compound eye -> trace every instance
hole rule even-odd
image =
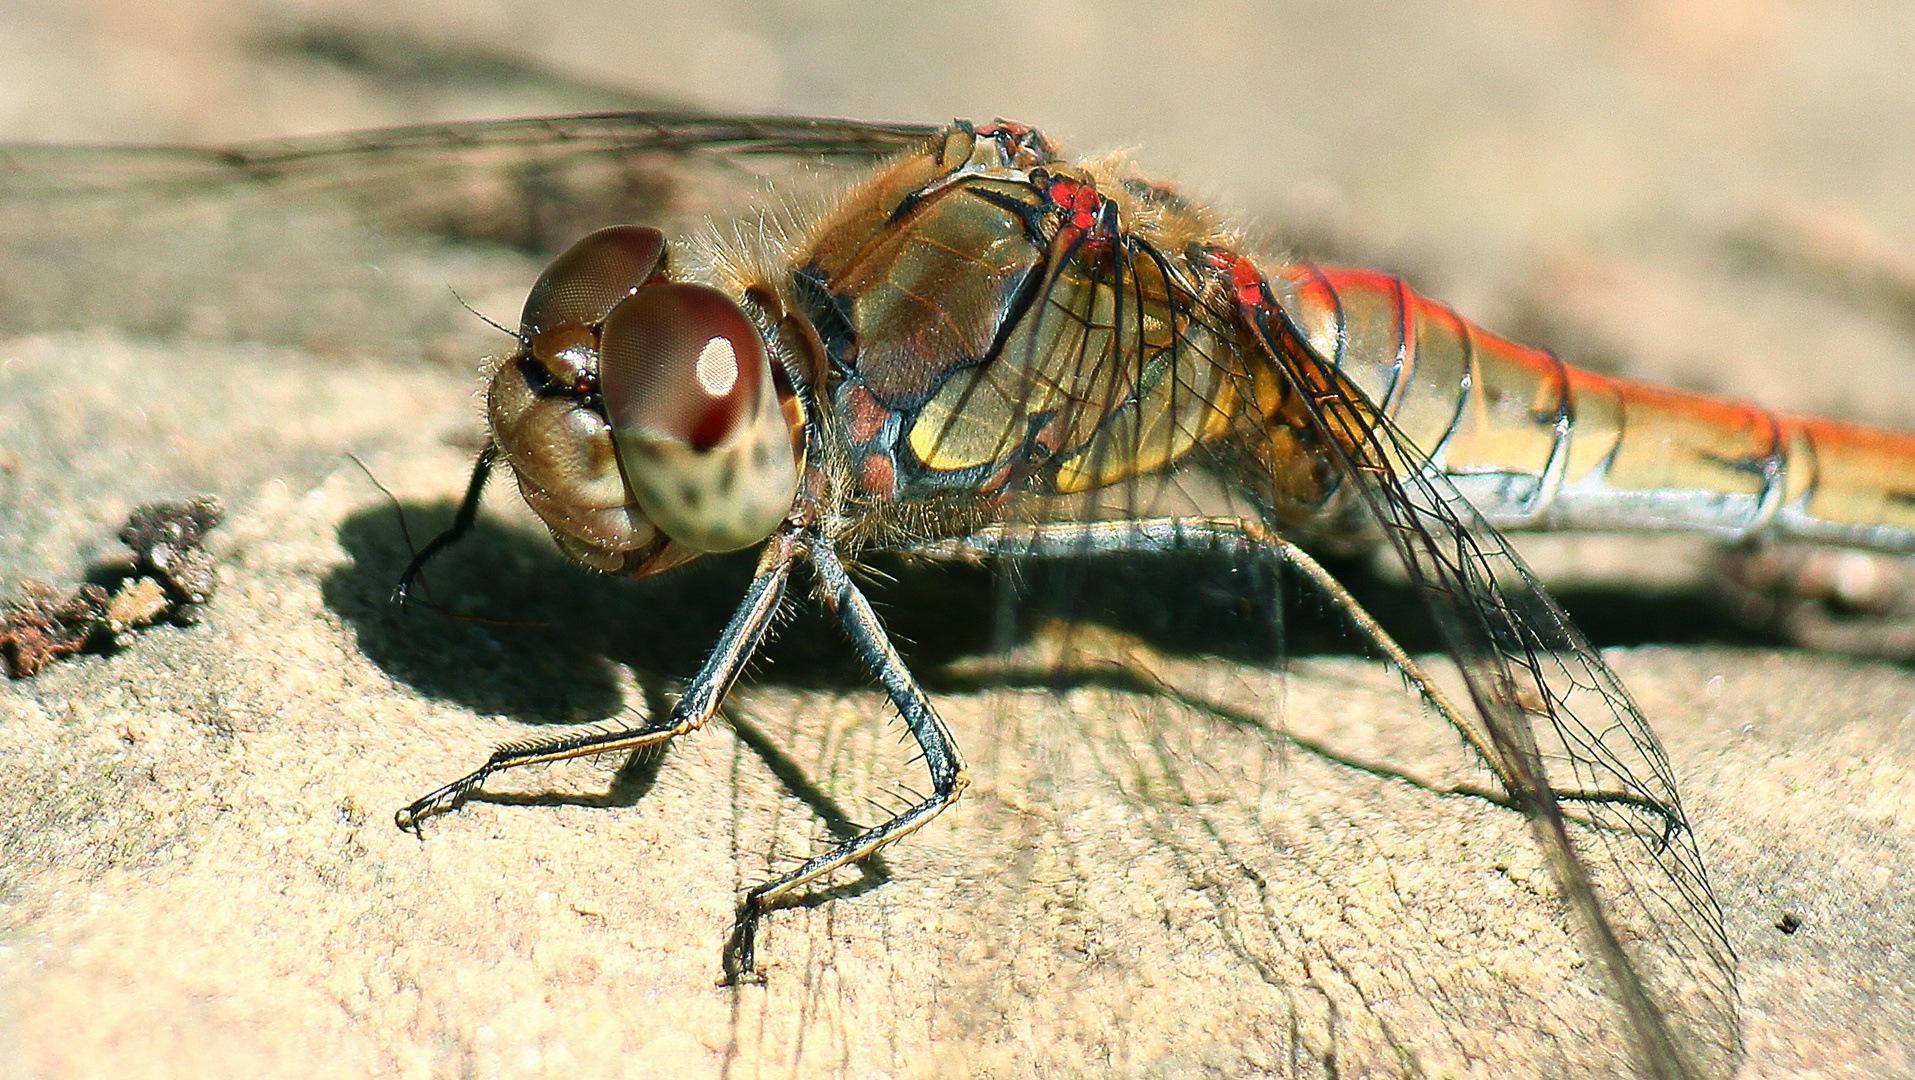
[[[762,338],[740,308],[725,294],[700,284],[664,283],[640,291],[607,316],[600,340],[600,378],[609,419],[615,428],[677,440],[702,454],[734,438],[740,426],[750,423],[771,379]]]
[[[663,268],[666,237],[652,226],[622,225],[599,229],[578,241],[547,266],[531,290],[522,313],[520,338],[529,344],[542,332],[566,325],[597,326],[620,301],[630,296]]]
[[[628,484],[641,508],[660,529],[689,548],[712,552],[735,550],[764,539],[786,518],[795,497],[799,470],[791,421],[779,402],[766,349],[758,330],[734,301],[714,288],[688,283],[660,283],[641,289],[607,314],[600,339],[599,374],[605,408]]]

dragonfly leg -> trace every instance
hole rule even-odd
[[[403,606],[408,601],[412,587],[427,563],[441,551],[463,538],[474,526],[485,485],[498,454],[497,444],[488,440],[476,459],[468,486],[451,525],[436,536],[410,560],[394,590],[393,599]]]
[[[869,601],[856,586],[828,542],[820,540],[811,546],[811,557],[819,575],[823,600],[837,615],[857,653],[878,680],[918,744],[932,783],[932,794],[891,819],[814,856],[794,870],[750,889],[742,899],[724,960],[726,984],[754,980],[754,950],[758,920],[784,898],[844,866],[867,857],[925,824],[956,800],[969,782],[959,750],[949,731],[895,649]]]
[[[1088,554],[1177,552],[1201,545],[1224,550],[1234,549],[1269,553],[1291,565],[1336,603],[1357,630],[1370,640],[1482,759],[1492,764],[1498,760],[1447,694],[1329,571],[1301,548],[1259,524],[1239,518],[1160,518],[1124,521],[1043,523],[984,529],[945,546],[955,555],[970,556],[1072,557]]]
[[[1449,724],[1504,786],[1510,806],[1521,801],[1521,792],[1529,789],[1532,782],[1510,771],[1507,752],[1496,752],[1484,734],[1466,720],[1470,714],[1462,711],[1339,581],[1303,550],[1286,541],[1258,530],[1263,535],[1254,542],[1266,544],[1332,598],[1357,630],[1368,638]],[[1604,804],[1625,806],[1646,812],[1661,823],[1665,845],[1676,828],[1683,827],[1680,812],[1666,804],[1633,791],[1576,788],[1550,784],[1553,799],[1591,807]]]
[[[493,774],[515,767],[650,747],[702,727],[719,707],[736,678],[760,644],[783,599],[799,542],[794,528],[776,533],[766,546],[753,580],[710,654],[671,712],[635,730],[601,731],[500,747],[476,770],[420,798],[397,812],[394,819],[400,829],[418,833],[422,819],[457,808]]]
[[[1506,768],[1507,754],[1496,752],[1482,731],[1429,674],[1328,570],[1301,548],[1256,522],[1235,518],[1162,518],[1085,523],[1061,522],[992,527],[924,550],[937,555],[1052,558],[1121,553],[1169,553],[1206,545],[1213,549],[1268,553],[1285,561],[1327,595],[1350,622],[1446,721],[1512,794],[1494,800],[1507,806],[1532,785]],[[1637,793],[1613,790],[1551,787],[1555,800],[1592,805],[1623,805],[1649,813],[1662,822],[1666,833],[1677,827],[1681,818],[1669,806]]]

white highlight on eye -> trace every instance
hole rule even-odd
[[[727,395],[736,383],[739,375],[734,348],[730,340],[721,334],[707,341],[700,351],[695,364],[695,376],[701,388],[710,396],[715,398]]]

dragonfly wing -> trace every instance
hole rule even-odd
[[[618,159],[650,154],[880,158],[921,143],[940,129],[932,125],[886,124],[828,118],[726,116],[688,111],[651,111],[420,125],[212,146],[74,146],[55,144],[0,144],[0,181],[14,189],[29,186],[70,193],[119,191],[136,185],[189,189],[267,183],[347,187],[384,175],[450,174],[470,169],[518,168],[585,158]]]
[[[673,230],[750,205],[768,183],[820,172],[820,163],[860,164],[916,144],[936,129],[827,119],[726,117],[687,112],[638,112],[409,127],[211,147],[0,146],[0,244],[10,272],[0,283],[0,329],[12,332],[108,325],[144,334],[175,334],[385,350],[466,330],[456,352],[484,339],[452,296],[519,290],[555,252],[598,226],[640,220]],[[458,265],[434,264],[451,251]]]
[[[1510,800],[1527,812],[1566,903],[1573,911],[1624,1013],[1643,1073],[1658,1077],[1729,1075],[1741,1056],[1733,955],[1668,758],[1623,685],[1508,545],[1433,464],[1371,403],[1307,346],[1301,333],[1274,304],[1244,304],[1245,317],[1305,405],[1310,421],[1401,560],[1460,670],[1474,714],[1454,717],[1504,785]]]
[[[1102,763],[1046,790],[1136,786],[1137,816],[1225,896],[1237,867],[1255,899],[1225,915],[1237,948],[1268,985],[1319,991],[1351,1031],[1370,1026],[1407,1061],[1476,1060],[1481,1001],[1497,999],[1503,1025],[1522,1011],[1565,1038],[1535,1055],[1552,1063],[1599,1058],[1614,1072],[1617,1031],[1632,1031],[1650,1074],[1719,1073],[1734,1056],[1734,1001],[1716,912],[1661,749],[1617,681],[1495,536],[1442,477],[1374,509],[1379,522],[1421,535],[1399,541],[1411,566],[1443,561],[1418,575],[1432,599],[1475,689],[1482,721],[1463,724],[1508,793],[1491,797],[1527,809],[1567,899],[1583,919],[1630,1023],[1552,1027],[1573,1011],[1509,985],[1483,990],[1472,972],[1433,971],[1415,942],[1378,957],[1337,926],[1379,893],[1405,898],[1416,870],[1378,890],[1360,888],[1362,859],[1260,809],[1253,821],[1231,820],[1232,807],[1288,769],[1254,767],[1234,795],[1219,795],[1218,776],[1246,761],[1272,765],[1283,744],[1338,758],[1334,741],[1311,744],[1301,687],[1281,688],[1283,731],[1259,714],[1273,695],[1231,684],[1217,653],[1261,663],[1282,639],[1272,545],[1246,523],[1290,520],[1280,509],[1316,504],[1319,456],[1245,442],[1275,436],[1261,411],[1282,397],[1277,373],[1239,333],[1239,311],[1186,250],[1213,235],[1198,225],[1177,229],[1171,195],[1144,192],[1158,213],[1148,234],[1033,229],[1027,272],[983,363],[943,374],[910,428],[920,460],[958,475],[1014,481],[991,524],[946,548],[1014,559],[1020,574],[991,619],[1008,647],[1030,632],[1037,679],[1082,691],[1049,711],[1095,717],[1069,736],[1046,734],[1017,703],[1007,703],[992,736],[1032,748],[1051,740],[1114,748],[1090,757]],[[1386,451],[1352,445],[1340,472],[1396,487],[1367,462],[1423,461],[1391,428]],[[1360,798],[1319,817],[1394,852],[1379,815]],[[1156,658],[1105,665],[1086,656],[1142,656],[1154,640],[1211,654],[1201,673]],[[1326,1057],[1362,1072],[1371,1058],[1333,1022]],[[1175,745],[1184,726],[1162,715],[1185,707],[1211,718],[1202,744]],[[1329,780],[1285,784],[1286,808],[1328,799]],[[1428,756],[1393,774],[1428,794]],[[1291,1025],[1310,1029],[1308,993],[1287,1000]],[[1136,643],[1109,640],[1084,622],[1135,629]],[[1209,565],[1177,588],[1150,591],[1195,562]],[[1526,685],[1541,699],[1541,725],[1520,709]],[[1388,753],[1357,767],[1379,775],[1401,757]],[[1375,411],[1351,388],[1347,412],[1367,417]],[[1006,648],[1009,682],[1029,650]],[[1328,897],[1335,915],[1312,920],[1307,909]],[[1604,718],[1590,733],[1576,728],[1576,716]],[[1448,901],[1471,888],[1450,874]],[[986,197],[965,206],[1032,205]],[[1206,594],[1243,613],[1221,617]],[[1423,747],[1416,736],[1376,744]],[[1196,635],[1175,622],[1195,613]]]

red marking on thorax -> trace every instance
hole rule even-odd
[[[843,401],[848,413],[846,420],[854,444],[867,443],[878,435],[892,412],[878,402],[868,389],[862,385],[852,385],[845,394]]]
[[[864,494],[877,497],[890,497],[896,495],[897,483],[895,469],[889,457],[881,453],[874,452],[864,455],[859,464],[859,487]]]
[[[1087,231],[1096,224],[1097,211],[1102,207],[1103,200],[1093,185],[1070,179],[1058,179],[1049,186],[1048,194],[1053,205],[1070,212],[1069,224],[1078,231]]]
[[[1248,257],[1238,255],[1234,259],[1228,268],[1238,304],[1249,307],[1259,306],[1263,302],[1265,282],[1261,273]]]

